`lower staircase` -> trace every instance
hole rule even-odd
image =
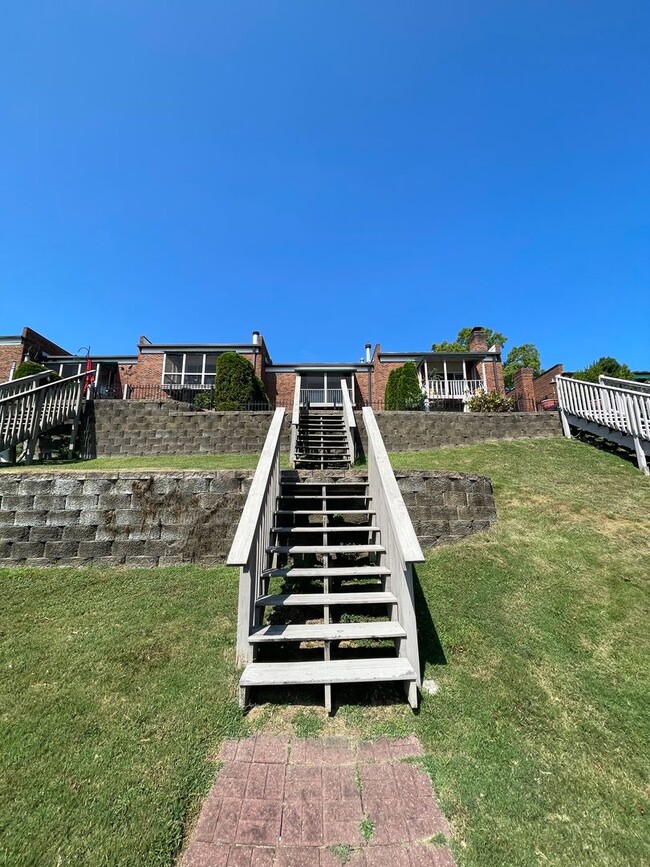
[[[238,662],[245,666],[240,681],[241,706],[249,705],[253,688],[322,685],[326,709],[333,711],[332,688],[340,684],[401,682],[411,705],[417,708],[417,688],[420,682],[411,564],[424,560],[377,430],[369,431],[369,477],[333,471],[280,471],[277,461],[283,409],[277,411],[228,560],[230,565],[241,565],[238,628]],[[384,454],[378,465],[373,446]]]
[[[353,457],[350,453],[344,419],[342,412],[319,413],[309,409],[304,409],[300,413],[297,435],[295,463],[295,467],[314,468],[345,468],[352,463]]]

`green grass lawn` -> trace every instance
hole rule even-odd
[[[197,470],[254,469],[257,465],[259,458],[257,453],[235,454],[181,456],[143,456],[127,457],[123,456],[89,459],[90,460],[51,461],[29,465],[19,464],[15,466],[5,465],[0,466],[0,472],[78,472],[99,471],[103,472],[122,471],[155,470],[159,471],[172,470]],[[289,467],[288,457],[283,454],[281,458],[281,465]]]
[[[369,736],[415,732],[426,746],[426,763],[453,828],[453,849],[461,867],[540,865],[639,865],[648,861],[648,691],[647,580],[650,573],[650,484],[629,462],[580,443],[538,439],[392,456],[395,467],[452,469],[487,474],[494,480],[499,520],[489,532],[431,552],[418,570],[421,652],[439,693],[425,696],[417,716],[391,690],[338,694],[343,703],[333,720],[318,707],[266,703],[242,718],[236,704],[234,656],[236,573],[229,569],[100,570],[0,570],[4,604],[1,611],[0,865],[171,865],[214,773],[222,737],[260,730]]]

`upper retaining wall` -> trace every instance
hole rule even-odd
[[[456,446],[482,443],[486,441],[525,438],[552,437],[561,435],[561,426],[558,414],[545,412],[525,413],[399,412],[376,412],[375,416],[387,450],[392,451],[419,451],[445,446]],[[367,447],[367,442],[361,413],[355,413],[363,449]]]
[[[89,402],[87,406],[82,437],[85,453],[89,456],[103,457],[124,455],[149,456],[242,453],[261,453],[272,416],[272,412],[203,412],[190,410],[188,405],[172,401],[157,402],[141,401],[101,400]],[[283,434],[283,450],[289,450],[289,420],[287,417]]]
[[[172,401],[156,402],[115,400],[88,402],[82,438],[86,455],[99,457],[122,455],[146,456],[239,453],[261,453],[273,413],[257,412],[199,412],[190,410],[187,405]],[[389,451],[416,451],[439,447],[479,443],[489,440],[558,436],[562,433],[557,413],[508,413],[398,412],[375,412],[379,428]],[[289,451],[290,414],[286,415],[281,450]],[[361,412],[356,414],[362,446],[367,446]]]
[[[144,567],[185,563],[217,564],[225,562],[254,474],[252,470],[201,472],[46,474],[6,472],[0,473],[0,566],[94,565]],[[423,472],[399,472],[396,476],[422,546],[427,547],[453,541],[488,528],[497,517],[489,479],[457,473]],[[346,476],[358,478],[364,474],[350,471]],[[282,477],[291,478],[295,471],[285,471]]]

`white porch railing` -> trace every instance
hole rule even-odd
[[[20,443],[27,442],[25,457],[27,464],[32,461],[39,435],[67,421],[73,421],[73,428],[69,447],[70,455],[74,449],[80,416],[81,406],[86,378],[94,376],[95,370],[89,370],[77,375],[39,386],[37,380],[32,383],[32,387],[24,391],[0,399],[0,452],[12,448]]]
[[[442,380],[429,380],[428,385],[428,393],[425,395],[430,399],[462,399],[465,397],[470,397],[478,391],[484,391],[484,384],[480,379],[448,380]]]
[[[639,468],[648,473],[647,457],[650,452],[650,392],[644,393],[628,388],[593,383],[558,375],[556,382],[561,419],[565,436],[570,437],[570,424],[574,425],[635,449]]]
[[[280,472],[279,457],[281,436],[285,412],[282,407],[275,411],[227,560],[228,565],[240,567],[237,639],[237,665],[243,665],[253,660],[253,646],[248,640],[251,626],[257,625],[261,610],[256,607],[256,600],[266,591],[264,573],[266,558],[266,552],[280,488]]]
[[[327,389],[301,389],[300,394],[300,402],[301,406],[316,405],[328,405],[341,406],[342,402],[342,392],[340,388],[329,388]]]
[[[399,656],[407,659],[416,673],[417,681],[407,684],[409,702],[413,708],[417,707],[417,687],[421,685],[421,679],[415,610],[413,580],[413,563],[423,563],[425,559],[399,488],[380,432],[372,409],[364,406],[362,413],[368,439],[368,449],[367,454],[369,491],[375,513],[375,522],[380,528],[381,540],[386,552],[386,566],[391,570],[386,589],[391,591],[398,601],[393,617],[401,623],[406,632],[406,638],[399,641]]]
[[[600,375],[599,378],[599,384],[624,389],[624,390],[637,392],[646,395],[650,395],[650,383],[638,382]]]
[[[350,463],[353,465],[356,459],[355,446],[355,438],[356,422],[352,405],[346,381],[341,379],[341,386],[344,422],[348,447],[348,451],[350,458]]]

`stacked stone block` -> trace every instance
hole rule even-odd
[[[100,457],[121,455],[150,456],[242,453],[258,453],[262,451],[272,416],[271,412],[200,412],[191,410],[187,405],[172,401],[159,402],[114,400],[92,402],[87,408],[83,435],[84,451],[89,455]],[[282,450],[289,451],[289,418],[286,419]]]
[[[465,413],[443,412],[375,412],[377,422],[388,451],[418,451],[447,446],[457,446],[482,443],[487,441],[526,438],[554,437],[562,435],[558,413]],[[361,413],[356,413],[357,426],[364,452],[367,441]]]
[[[212,565],[224,563],[254,475],[252,471],[241,471],[138,473],[132,472],[61,475],[10,473],[0,475],[0,566],[21,565],[37,566],[80,565],[146,567],[193,563]],[[418,537],[424,548],[453,541],[488,528],[497,517],[489,479],[464,474],[417,471],[397,473],[397,478]],[[300,473],[299,478],[332,480],[365,477],[359,470],[325,476]],[[296,477],[295,471],[286,471],[285,477]]]

